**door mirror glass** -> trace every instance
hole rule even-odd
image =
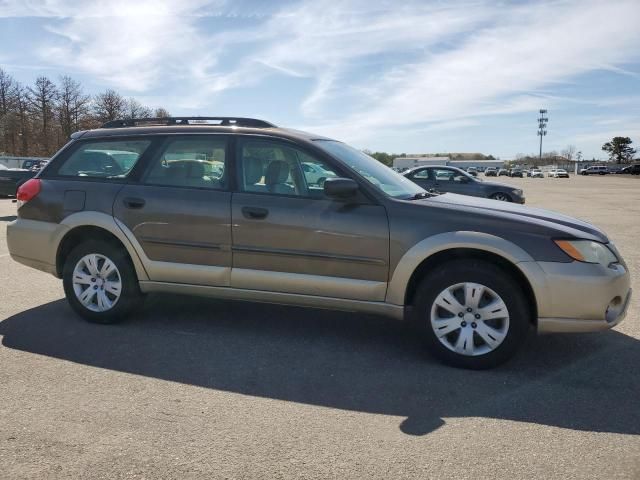
[[[358,185],[353,179],[334,177],[332,178],[327,178],[324,182],[324,192],[326,196],[331,197],[344,198],[354,196],[358,190]]]

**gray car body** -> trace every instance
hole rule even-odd
[[[317,146],[318,136],[286,129],[197,126],[166,126],[104,129],[78,133],[37,176],[41,181],[41,194],[18,209],[18,219],[9,224],[7,236],[11,257],[20,262],[60,277],[67,253],[81,240],[105,235],[126,249],[135,269],[141,289],[146,292],[174,292],[225,298],[377,313],[401,319],[410,305],[422,274],[459,256],[478,256],[505,266],[524,291],[533,312],[532,320],[540,331],[594,331],[612,327],[624,318],[630,292],[628,272],[623,261],[610,268],[571,260],[552,239],[586,239],[610,245],[606,234],[588,223],[548,211],[462,195],[446,194],[415,200],[400,200],[387,196],[345,164]],[[238,191],[234,143],[242,136],[292,143],[359,184],[358,195],[349,199],[312,199]],[[174,135],[224,135],[229,141],[230,184],[225,191],[143,185],[140,179],[156,149],[155,145]],[[90,139],[150,137],[154,141],[127,179],[91,179],[58,177],[55,170],[77,144]],[[268,218],[251,220],[243,215],[244,207],[268,209]],[[123,205],[132,198],[145,199],[144,209],[128,209]],[[609,303],[619,298],[614,315],[606,314]]]
[[[511,200],[516,203],[524,203],[525,199],[522,193],[518,193],[518,189],[512,186],[495,182],[484,181],[471,175],[456,167],[444,166],[424,166],[414,168],[404,172],[402,174],[426,190],[434,190],[446,193],[454,193],[487,198],[491,198],[493,195],[502,193],[508,195]],[[436,170],[445,170],[450,171],[459,178],[460,175],[467,180],[463,182],[455,181],[442,181],[436,178],[434,174]],[[426,174],[426,178],[422,178]]]

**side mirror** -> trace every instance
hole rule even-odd
[[[324,192],[326,196],[331,197],[345,198],[347,197],[354,196],[358,190],[358,185],[353,179],[333,177],[334,178],[327,178],[324,183]]]

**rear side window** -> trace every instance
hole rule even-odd
[[[151,143],[150,140],[122,140],[118,141],[108,141],[84,142],[59,168],[57,174],[61,176],[100,178],[125,178]]]
[[[226,152],[227,138],[216,136],[198,136],[180,137],[169,140],[161,154],[153,161],[149,171],[143,180],[144,184],[164,186],[202,188],[218,190],[225,188]]]

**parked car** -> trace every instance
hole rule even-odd
[[[500,170],[499,168],[497,175],[500,176],[509,176],[509,171],[507,169],[501,168]]]
[[[523,170],[518,168],[514,168],[509,170],[509,176],[512,177],[518,177],[523,178]]]
[[[624,262],[603,231],[587,223],[553,212],[463,195],[430,193],[358,150],[335,140],[277,127],[260,119],[206,118],[220,125],[202,124],[203,118],[168,118],[161,121],[123,120],[106,123],[102,128],[75,134],[36,177],[23,184],[18,191],[17,218],[7,226],[7,245],[13,260],[61,277],[65,294],[73,310],[89,321],[106,324],[121,320],[136,308],[145,292],[176,293],[382,314],[418,324],[429,350],[443,361],[465,368],[490,368],[508,359],[520,349],[532,328],[542,331],[595,331],[613,327],[624,318],[630,297],[630,275]],[[313,163],[334,174],[321,187],[308,181],[301,163]],[[436,167],[426,176],[443,182],[455,177],[483,185],[464,172],[448,167]],[[127,151],[137,159],[126,167],[114,160],[109,151]],[[205,162],[222,161],[221,176],[207,174]]]
[[[323,185],[325,180],[330,177],[334,176],[333,172],[328,171],[323,169],[320,165],[315,164],[311,162],[302,162],[301,166],[307,180],[311,184],[319,185]]]
[[[484,172],[484,175],[487,176],[497,176],[498,172],[498,169],[494,167],[487,167]]]
[[[414,168],[402,173],[403,175],[426,190],[432,190],[443,193],[448,192],[481,197],[510,202],[523,203],[525,202],[523,191],[511,186],[494,182],[490,182],[484,181],[470,175],[466,172],[455,167],[445,166],[423,166]]]
[[[46,165],[47,161],[45,160],[35,160],[31,159],[29,160],[25,160],[22,164],[21,168],[25,170],[28,170],[36,172],[38,171]]]
[[[640,175],[640,164],[634,164],[636,165],[631,165],[623,168],[621,171],[622,174],[625,174]]]
[[[580,172],[581,175],[605,175],[609,173],[608,167],[606,166],[591,166],[585,169],[581,169]]]
[[[477,168],[473,167],[468,167],[466,171],[471,175],[472,175],[475,177],[479,176],[478,175],[478,171]]]
[[[549,177],[558,178],[569,178],[569,175],[567,171],[563,169],[556,169],[550,170],[548,175]]]
[[[544,178],[544,174],[543,173],[540,169],[535,169],[535,168],[530,170],[530,177],[533,178]]]
[[[0,164],[0,196],[15,196],[19,186],[27,180],[35,175],[36,172],[23,169],[9,168],[4,165]]]

